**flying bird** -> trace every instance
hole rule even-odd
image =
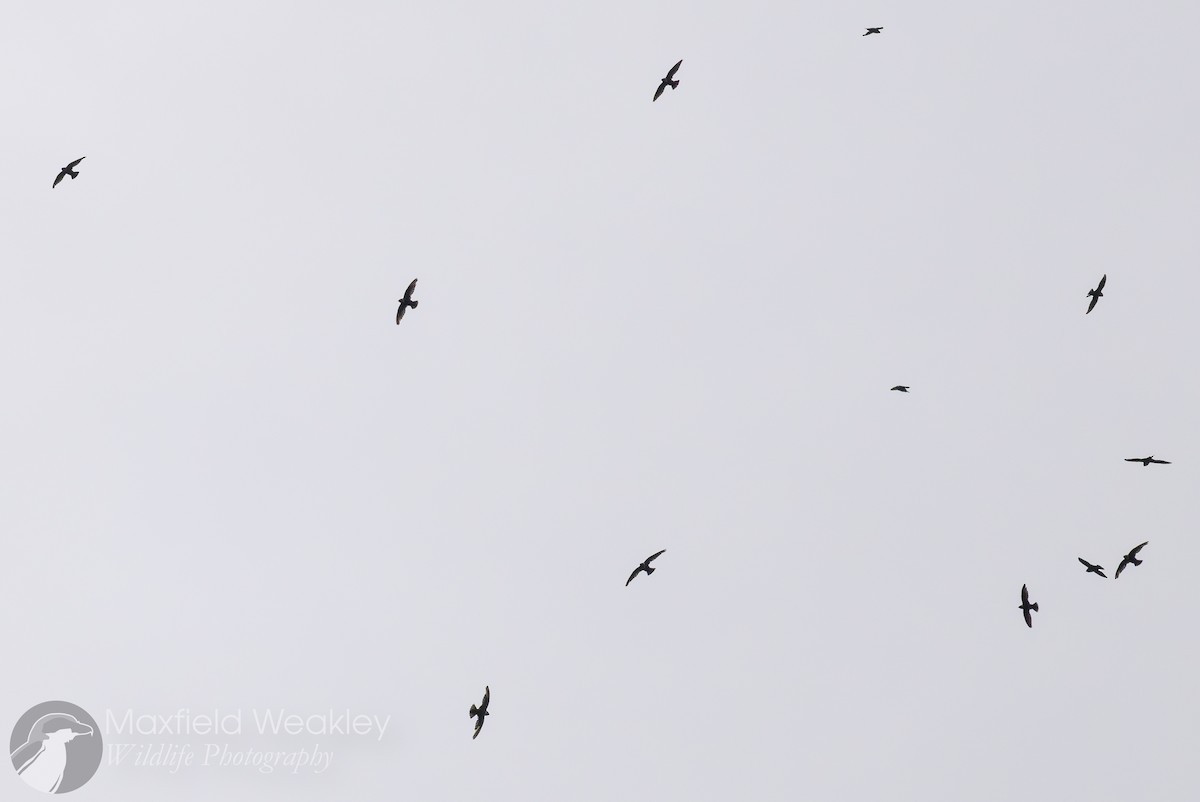
[[[56,187],[64,177],[69,176],[73,179],[78,176],[78,172],[73,169],[86,157],[80,157],[80,158],[70,163],[66,166],[62,168],[53,183],[52,188]]]
[[[862,35],[867,36],[873,34],[881,34],[882,26],[880,27],[869,27],[865,30],[868,31]]]
[[[489,715],[488,708],[490,697],[490,687],[485,685],[485,693],[483,697],[481,705],[477,706],[472,704],[470,708],[470,717],[477,718],[472,739],[477,737],[483,725],[485,716]]]
[[[1028,627],[1032,628],[1032,622],[1031,611],[1038,611],[1039,607],[1037,603],[1030,604],[1029,601],[1027,586],[1023,585],[1021,594],[1022,602],[1018,609],[1022,609],[1025,621]]]
[[[1104,274],[1095,290],[1090,290],[1086,295],[1092,298],[1085,314],[1090,313],[1095,306],[1099,298],[1103,296],[1102,291],[1106,282],[1106,274]]]
[[[1144,458],[1126,458],[1125,461],[1132,462],[1138,462],[1142,463],[1144,467],[1148,467],[1151,463],[1158,464],[1171,464],[1169,461],[1159,460],[1152,455]]]
[[[1124,556],[1116,571],[1115,578],[1119,578],[1124,568],[1131,563],[1136,566],[1142,564],[1143,560],[1138,559],[1137,555],[1142,548],[1149,543],[1147,541],[1132,549],[1128,554]]]
[[[890,387],[891,391],[897,391],[907,393],[910,386],[897,385],[891,388]]]
[[[629,577],[626,583],[626,587],[638,574],[638,573],[644,571],[647,575],[651,575],[656,569],[650,566],[650,563],[666,551],[664,549],[650,556],[637,567]]]
[[[397,311],[396,318],[396,323],[398,326],[408,307],[416,308],[419,302],[411,299],[418,279],[414,279],[407,288],[403,298],[398,301],[400,305]]]
[[[656,91],[652,102],[657,100],[662,94],[666,87],[669,86],[674,90],[678,85],[680,81],[672,79],[682,63],[682,59],[675,64],[661,81]]]
[[[1104,570],[1102,566],[1091,564],[1082,558],[1078,558],[1079,562],[1085,566],[1087,573],[1095,573],[1103,578],[1107,578],[1103,572]]]

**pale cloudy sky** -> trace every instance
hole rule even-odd
[[[74,797],[95,800],[902,800],[1192,800],[1196,791],[1195,521],[1200,386],[1194,378],[1197,189],[1196,3],[900,4],[220,2],[55,2],[9,8],[0,35],[4,120],[0,158],[3,521],[8,549],[0,569],[7,632],[0,723],[52,698],[119,715],[276,709],[392,716],[385,737],[241,737],[221,740],[241,749],[333,751],[323,774],[105,766]],[[1085,575],[1078,556],[1108,568],[1144,539],[1143,564],[1114,581]],[[475,742],[466,709],[491,685],[492,714]],[[658,79],[681,57],[680,88],[650,103]],[[394,325],[395,303],[413,277],[420,306]],[[1042,606],[1030,631],[1017,608],[1023,582]],[[622,585],[639,560],[664,547],[655,575]],[[0,797],[40,798],[10,771]],[[49,188],[58,168],[81,155],[80,178]],[[1086,318],[1086,292],[1107,272],[1106,295]],[[1121,460],[1153,453],[1175,464],[1145,468]],[[140,738],[200,747],[209,738]]]

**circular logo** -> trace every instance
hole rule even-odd
[[[18,720],[10,740],[10,755],[14,769],[27,784],[40,791],[58,794],[70,792],[82,786],[91,779],[99,767],[103,753],[102,739],[94,717],[81,708],[65,701],[50,701],[34,706]]]

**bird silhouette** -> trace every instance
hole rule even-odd
[[[398,301],[400,305],[396,314],[396,323],[398,326],[406,311],[410,307],[415,309],[418,305],[418,301],[412,300],[412,296],[418,279],[414,279],[407,288],[403,298]]]
[[[93,728],[67,713],[52,713],[43,716],[34,722],[24,743],[13,751],[10,756],[18,774],[30,785],[44,792],[57,793],[67,771],[71,756],[66,746],[78,736],[90,736],[94,734]]]
[[[470,717],[477,718],[472,739],[477,737],[484,723],[484,719],[489,713],[487,709],[490,701],[490,687],[485,685],[485,693],[483,697],[481,705],[477,706],[472,704],[470,708]]]
[[[638,574],[638,573],[644,571],[647,575],[651,575],[656,569],[650,566],[650,563],[666,551],[664,549],[652,555],[640,564],[632,573],[626,583],[626,587]]]
[[[1148,467],[1151,464],[1171,464],[1169,461],[1159,460],[1152,455],[1144,458],[1127,458],[1123,461],[1132,462],[1138,462],[1142,463],[1144,467]]]
[[[1085,314],[1090,313],[1095,306],[1099,298],[1103,296],[1102,291],[1106,282],[1106,274],[1104,274],[1095,290],[1090,290],[1086,295],[1092,298]]]
[[[1029,601],[1027,586],[1023,585],[1021,595],[1022,603],[1018,609],[1022,609],[1025,621],[1028,627],[1032,628],[1032,622],[1031,611],[1038,611],[1039,607],[1037,603],[1030,604]]]
[[[679,80],[672,80],[676,72],[682,64],[682,59],[675,64],[661,81],[656,91],[652,102],[657,100],[662,94],[666,87],[669,86],[674,89],[679,85]]]
[[[1124,556],[1115,573],[1115,579],[1119,577],[1126,566],[1131,563],[1136,566],[1141,565],[1143,561],[1137,558],[1137,555],[1144,546],[1148,544],[1148,540],[1132,549],[1128,554]]]
[[[1103,578],[1107,578],[1103,572],[1104,570],[1102,566],[1091,564],[1082,558],[1078,558],[1079,562],[1086,566],[1086,573],[1095,573]]]
[[[69,176],[73,179],[78,176],[78,172],[73,169],[86,157],[81,157],[62,168],[52,184],[52,188],[56,187],[64,177]]]
[[[893,391],[897,391],[907,393],[910,386],[897,385],[889,389]]]
[[[882,26],[880,27],[869,27],[865,30],[868,31],[862,35],[867,36],[873,34],[881,34]]]

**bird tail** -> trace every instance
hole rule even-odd
[[[657,569],[651,566],[646,566],[644,569],[647,575],[650,575]]]
[[[418,306],[419,302],[420,301],[413,300],[409,303],[411,304],[411,308],[415,308],[414,309]]]
[[[476,705],[472,704],[470,708],[470,717],[473,718],[477,716],[478,709]]]
[[[1030,608],[1034,611],[1038,611],[1039,607],[1038,603],[1033,603]]]
[[[669,84],[673,90],[675,88],[679,85],[679,80],[674,80],[669,82]]]
[[[1135,557],[1130,561],[1136,566],[1141,565],[1143,561]]]

